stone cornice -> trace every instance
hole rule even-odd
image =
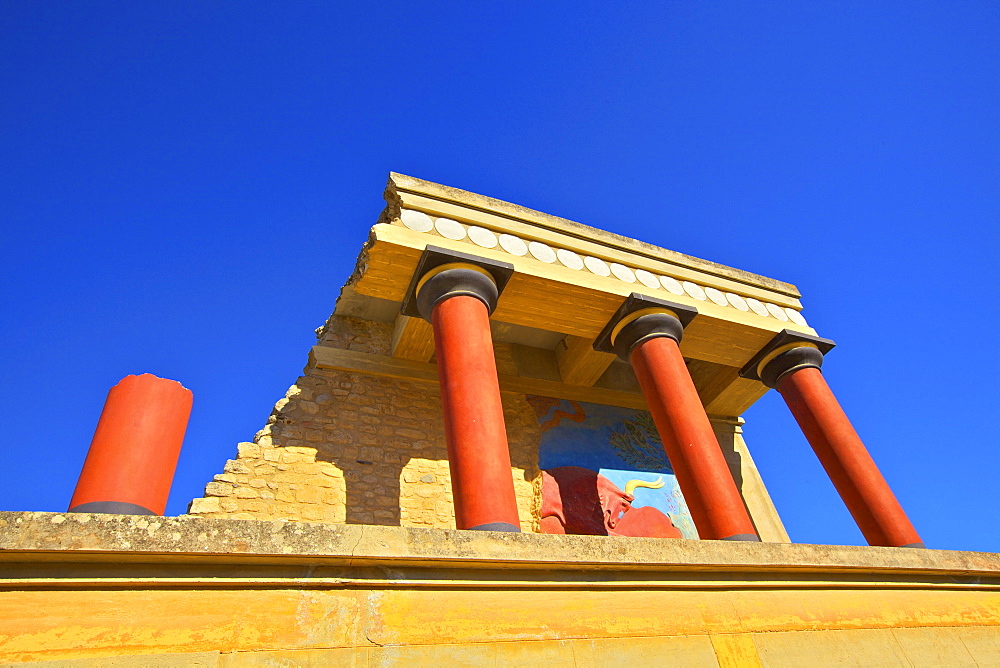
[[[633,256],[670,264],[682,270],[687,269],[798,299],[802,295],[794,285],[660,247],[504,201],[397,173],[390,173],[385,195],[389,206],[380,222],[387,222],[398,217],[402,208],[424,210],[432,215],[452,215],[458,219],[454,207],[464,209],[466,223],[495,222],[499,218],[527,225],[588,243],[596,243],[612,251],[623,252]],[[434,206],[435,202],[446,205],[444,212]]]

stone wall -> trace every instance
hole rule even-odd
[[[193,500],[188,512],[193,515],[245,519],[270,519],[443,528],[455,528],[448,463],[437,384],[309,367],[276,405],[266,425],[251,442],[238,444],[237,454],[206,487],[204,498]],[[504,393],[503,398],[517,502],[523,531],[536,531],[540,486],[537,457],[540,432],[534,413],[522,395]],[[319,345],[389,355],[392,325],[335,315],[319,333]],[[501,372],[517,373],[509,344],[495,344],[496,362]]]

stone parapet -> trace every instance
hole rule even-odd
[[[772,543],[735,544],[721,541],[621,537],[530,534],[298,522],[213,519],[188,516],[167,517],[0,511],[0,563],[46,560],[87,562],[100,555],[129,562],[153,562],[190,557],[212,557],[218,561],[266,560],[273,563],[284,562],[392,564],[427,569],[444,567],[459,569],[496,568],[519,570],[559,568],[593,570],[593,580],[605,580],[604,571],[692,572],[707,573],[739,572],[741,581],[730,583],[734,588],[747,586],[762,574],[822,574],[830,580],[859,583],[875,576],[909,581],[916,586],[1000,589],[1000,554],[945,550],[913,550],[877,547]]]
[[[936,550],[501,533],[374,526],[135,516],[4,512],[0,514],[0,663],[59,661],[71,666],[422,665],[603,665],[652,662],[674,665],[995,665],[1000,662],[1000,555]]]

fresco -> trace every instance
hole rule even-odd
[[[649,412],[645,411],[529,395],[526,399],[534,409],[542,431],[538,462],[543,475],[541,529],[545,533],[699,538]]]

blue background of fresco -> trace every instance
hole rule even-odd
[[[566,418],[542,433],[539,451],[539,468],[546,470],[563,466],[579,466],[595,471],[606,477],[623,490],[629,480],[638,479],[654,482],[661,475],[665,484],[661,489],[636,488],[632,507],[651,506],[667,514],[685,538],[698,538],[697,533],[671,467],[640,469],[622,459],[609,439],[614,430],[620,429],[626,420],[644,413],[640,410],[579,402],[587,417],[580,423]],[[572,414],[574,410],[569,401],[562,400],[538,419],[540,424],[547,422],[558,409]]]

